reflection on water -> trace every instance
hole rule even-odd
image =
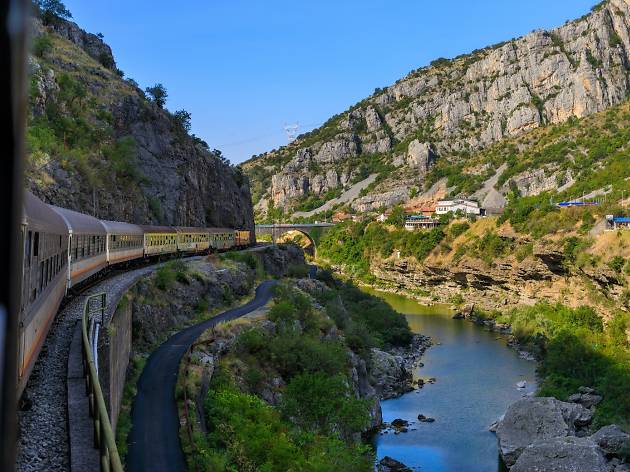
[[[488,427],[505,412],[508,405],[535,389],[535,364],[519,358],[515,352],[507,347],[505,338],[463,320],[453,320],[447,306],[426,307],[413,300],[397,295],[365,290],[384,299],[395,309],[406,316],[413,331],[431,336],[436,344],[427,350],[422,360],[425,366],[414,372],[415,377],[436,377],[437,382],[398,398],[382,402],[384,421],[389,422],[397,418],[415,422],[407,433],[378,435],[375,440],[378,459],[386,455],[401,461],[410,467],[433,472],[496,472],[500,469],[495,435],[488,431]],[[418,414],[436,418],[435,423],[420,423],[417,419]],[[519,380],[527,380],[527,388],[521,391],[515,387]]]

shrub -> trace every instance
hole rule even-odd
[[[465,232],[470,228],[470,225],[466,222],[462,223],[455,223],[450,226],[449,231],[449,236],[453,239],[457,238],[459,236]]]
[[[353,432],[363,430],[369,423],[369,417],[368,413],[369,401],[355,398],[350,391],[347,378],[341,374],[331,376],[323,372],[303,373],[293,378],[287,386],[283,396],[281,408],[285,416],[304,430],[324,434],[340,433],[343,438],[350,439]]]
[[[32,46],[34,55],[41,58],[45,58],[52,49],[53,45],[49,35],[47,34],[42,34],[42,35],[34,39]]]
[[[308,276],[309,270],[307,264],[290,264],[287,270],[287,276],[294,278],[304,278]]]
[[[613,256],[608,262],[608,266],[614,271],[618,273],[621,273],[626,263],[626,261],[624,257],[620,256]]]
[[[268,340],[264,332],[258,328],[249,328],[240,333],[236,342],[236,347],[237,351],[252,354],[256,354],[263,351],[266,348]]]
[[[172,269],[172,268],[165,264],[159,268],[156,272],[156,286],[161,290],[165,291],[170,289],[176,278],[176,273]]]

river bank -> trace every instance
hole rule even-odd
[[[505,347],[516,348],[521,361],[536,360],[529,352],[535,352],[541,374],[540,387],[527,379],[517,380],[516,388],[523,398],[514,397],[495,412],[502,418],[489,428],[497,433],[497,438],[488,439],[494,444],[492,455],[497,458],[496,445],[498,439],[500,455],[510,469],[517,471],[538,470],[560,470],[553,467],[567,467],[571,470],[580,470],[581,464],[594,471],[627,471],[630,447],[625,396],[628,373],[623,367],[627,354],[623,322],[616,336],[614,323],[606,327],[592,309],[585,307],[572,309],[558,305],[544,305],[522,308],[511,312],[509,317],[496,319],[483,312],[476,313],[471,305],[453,314],[453,306],[438,305],[414,310],[415,301],[392,293],[381,292],[383,297],[395,308],[408,316],[428,316],[443,309],[442,322],[488,335],[495,340],[501,340]],[[470,464],[448,464],[453,458],[440,452],[451,436],[445,435],[445,443],[432,445],[425,451],[394,428],[391,432],[400,434],[380,437],[377,446],[379,457],[394,457],[409,466],[424,465],[438,471],[463,470],[477,470]],[[413,417],[414,394],[408,394],[400,399],[402,406],[383,403],[383,420],[399,423]],[[425,367],[417,375],[433,374],[430,369],[438,348],[448,350],[441,337],[426,326],[418,328],[435,339],[436,345],[424,358]],[[452,351],[444,362],[450,367],[444,373],[448,382],[462,368],[473,370],[474,366],[451,362],[456,355]],[[469,376],[465,381],[485,390],[481,402],[492,396],[492,386],[480,376]],[[523,319],[531,325],[533,319],[544,324],[536,336],[524,336]],[[423,431],[435,438],[435,431],[427,432],[425,423],[410,420],[404,431]],[[496,465],[488,464],[479,470],[503,470],[503,461],[496,459]],[[498,372],[492,364],[497,358],[486,358],[482,364],[488,369]],[[430,417],[440,422],[431,411],[420,410],[419,419]],[[601,343],[603,347],[593,351],[585,337]],[[520,339],[514,336],[507,319],[516,323]],[[470,431],[471,436],[464,438],[465,444],[469,444],[480,431]],[[463,428],[459,422],[450,425],[455,435]],[[466,405],[458,401],[455,410],[446,410],[450,415]],[[453,395],[450,389],[442,392],[442,399]],[[405,448],[415,446],[415,454],[409,455]],[[466,390],[466,383],[450,387]],[[466,319],[473,323],[456,322],[453,318]],[[468,352],[464,362],[476,356]],[[437,385],[441,385],[439,374],[435,375]],[[528,352],[518,343],[523,339]],[[542,397],[529,397],[536,392]],[[535,363],[527,362],[533,370]],[[501,376],[515,372],[511,370]],[[563,388],[558,387],[561,379]]]
[[[535,364],[522,359],[507,346],[507,338],[473,324],[451,319],[455,311],[444,305],[424,306],[414,300],[397,295],[368,289],[368,293],[381,297],[400,313],[404,314],[414,332],[420,332],[433,338],[433,346],[425,352],[422,361],[413,372],[414,379],[423,381],[423,387],[400,397],[381,402],[384,422],[391,424],[401,420],[407,423],[404,432],[395,427],[381,432],[374,440],[378,461],[388,456],[402,462],[408,467],[441,472],[499,470],[499,452],[495,435],[489,431],[489,426],[504,413],[510,404],[534,392],[536,388]],[[524,389],[516,386],[524,381]]]

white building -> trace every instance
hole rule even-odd
[[[414,215],[406,218],[404,227],[408,231],[414,231],[420,229],[431,229],[439,227],[440,223],[439,220],[429,217],[421,215]]]
[[[454,200],[441,200],[437,202],[435,214],[439,215],[446,214],[450,212],[455,213],[460,212],[466,215],[476,215],[478,216],[482,214],[482,210],[476,201],[461,199]]]

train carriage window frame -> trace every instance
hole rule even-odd
[[[27,236],[26,253],[25,257],[26,256],[28,267],[32,266],[31,265],[32,253],[33,232],[29,230]]]
[[[35,232],[34,236],[33,253],[33,257],[37,258],[39,254],[39,241],[40,237],[39,236],[39,232]]]

